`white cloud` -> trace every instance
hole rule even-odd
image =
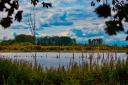
[[[102,38],[106,40],[106,41],[110,41],[113,40],[112,37],[108,37],[104,32],[105,21],[111,19],[109,18],[106,19],[102,18],[98,18],[96,14],[93,12],[94,8],[95,7],[91,7],[90,4],[91,1],[81,0],[41,0],[39,1],[51,2],[53,5],[53,7],[48,9],[47,8],[43,8],[41,3],[37,6],[36,7],[36,21],[37,31],[40,36],[69,36],[73,38],[78,38],[76,39],[80,42],[84,42],[88,40],[90,38]],[[24,16],[22,21],[23,22],[19,23],[16,22],[12,24],[11,29],[6,30],[6,36],[9,38],[13,37],[13,34],[14,32],[18,34],[31,34],[29,28],[28,24],[27,26],[28,17],[32,11],[33,8],[30,2],[30,0],[21,0],[20,2],[21,8],[20,6],[20,10],[24,9],[23,16]],[[126,35],[122,33],[118,35],[115,38],[119,40],[124,40]],[[73,33],[73,29],[78,30],[80,30],[80,36],[74,32]],[[4,32],[1,28],[0,33],[0,38],[2,38]],[[128,26],[128,24],[127,23],[123,23],[125,24],[125,30],[127,30]],[[5,16],[7,14],[5,13],[1,14]],[[91,35],[91,37],[84,37],[90,35]],[[101,35],[98,33],[102,32],[102,34]],[[80,37],[81,35],[82,37]]]

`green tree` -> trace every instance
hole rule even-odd
[[[26,35],[22,34],[21,35],[17,35],[15,39],[15,42],[27,42],[34,43],[34,37],[30,35]]]
[[[16,41],[12,40],[7,40],[0,42],[0,45],[11,45]]]
[[[64,46],[75,45],[76,44],[76,40],[74,39],[70,39],[72,38],[64,36],[58,37],[59,36],[55,36],[51,37],[43,37],[42,39],[42,37],[38,39],[38,44],[44,45],[55,46]]]

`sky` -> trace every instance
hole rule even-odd
[[[41,3],[38,4],[35,9],[36,9],[35,13],[36,17],[36,32],[37,36],[41,37],[48,36],[68,36],[77,40],[77,43],[87,43],[88,39],[101,38],[103,39],[105,44],[113,45],[116,44],[120,46],[128,45],[128,42],[126,41],[125,40],[126,36],[127,35],[122,32],[118,33],[118,35],[114,36],[110,36],[105,33],[104,30],[105,27],[104,22],[107,20],[109,20],[109,18],[105,19],[103,18],[99,18],[94,12],[94,8],[96,7],[92,7],[90,6],[91,0],[38,0],[41,2],[48,2],[52,3],[53,7],[51,8],[43,8]],[[3,29],[0,25],[0,39],[1,39],[5,38],[10,39],[14,38],[15,35],[22,34],[27,34],[31,35],[30,26],[29,28],[28,21],[28,16],[29,18],[30,14],[33,14],[33,6],[31,5],[30,0],[19,0],[20,2],[20,7],[19,9],[24,11],[23,14],[23,18],[21,22],[20,23],[15,21],[8,29]],[[128,30],[128,23],[124,23],[125,29],[126,30]]]

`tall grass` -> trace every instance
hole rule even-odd
[[[90,55],[89,58],[89,62],[82,61],[84,62],[81,64],[76,63],[72,61],[70,63],[66,69],[64,66],[60,66],[59,68],[53,68],[45,69],[38,65],[33,67],[32,64],[30,64],[25,62],[9,61],[11,60],[0,59],[0,85],[128,85],[128,56],[126,60],[121,61],[120,59],[115,59],[118,61],[116,62],[112,61],[114,60],[113,57],[109,57],[110,62],[104,62],[101,64],[96,64],[98,63],[98,59],[97,57],[97,62],[92,62],[93,55]],[[106,59],[101,59],[104,61],[106,61]]]
[[[18,45],[0,45],[0,52],[36,52],[34,51],[41,52],[60,52],[58,51],[65,52],[74,52],[72,51],[77,52],[96,52],[100,50],[100,52],[116,52],[114,51],[119,52],[128,52],[128,48],[124,47],[115,47],[102,45],[98,46],[88,46],[90,45],[84,46],[48,46],[34,45],[22,45],[18,44],[20,45],[16,44]]]

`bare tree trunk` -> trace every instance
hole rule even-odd
[[[103,0],[103,4],[108,4],[108,1],[107,0]]]
[[[34,37],[35,45],[37,45],[37,41],[36,34],[36,22],[35,17],[36,19],[35,9],[35,5],[33,8],[33,14],[34,12],[33,16],[34,20],[34,25],[33,23],[34,27],[33,29],[34,33]],[[36,51],[35,52],[35,67],[37,67],[37,58],[36,60],[37,56]],[[37,50],[36,48],[35,50]]]
[[[30,17],[28,18],[28,22],[29,24],[28,24],[30,26],[30,31],[31,31],[32,36],[34,37],[34,43],[35,43],[35,45],[37,45],[37,38],[36,38],[36,20],[35,19],[36,19],[36,12],[35,12],[35,7],[33,7],[32,14],[30,14]],[[35,51],[35,54],[34,54],[34,61],[35,61],[35,65],[34,65],[36,67],[37,66],[37,59],[36,58],[37,57],[36,51]],[[32,16],[32,14],[34,15]],[[37,50],[35,49],[35,50]]]

